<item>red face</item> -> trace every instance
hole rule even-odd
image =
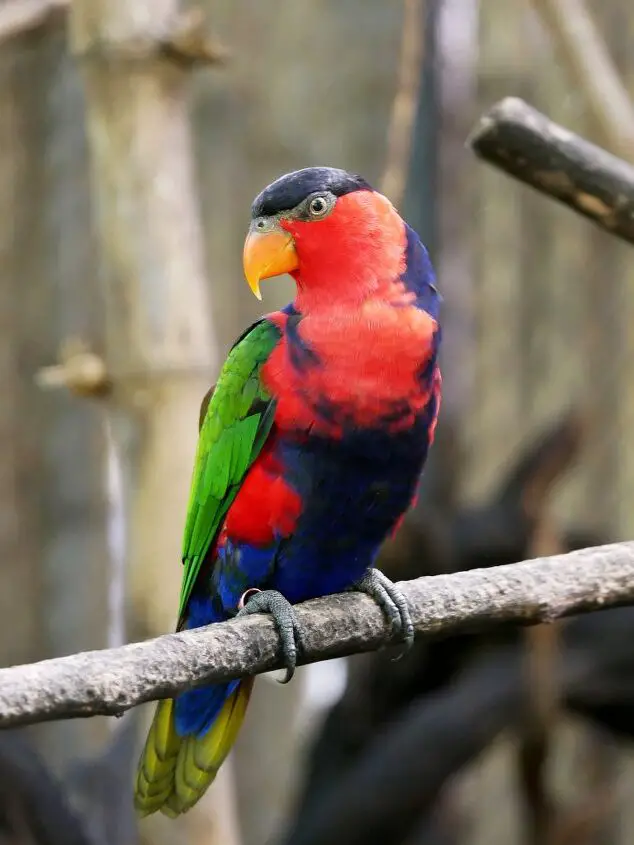
[[[385,279],[396,279],[404,269],[405,230],[401,218],[386,198],[374,191],[360,190],[337,197],[326,191],[313,193],[293,209],[273,216],[256,218],[251,225],[244,247],[244,269],[247,280],[254,293],[260,298],[259,286],[262,279],[290,273],[296,281],[298,290],[298,304],[308,306],[334,299],[338,302],[359,302],[371,295]]]

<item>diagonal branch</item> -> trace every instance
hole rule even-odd
[[[552,121],[520,99],[509,97],[497,103],[481,118],[468,139],[468,144],[477,156],[539,191],[559,201],[619,238],[634,244],[634,167]]]
[[[277,637],[271,619],[251,617],[106,650],[89,652],[0,670],[0,727],[99,714],[118,714],[143,702],[165,697],[192,686],[280,668]],[[532,624],[605,607],[634,603],[634,542],[608,545],[501,567],[422,578],[402,584],[418,634],[445,634],[507,623]],[[306,652],[303,663],[375,649],[391,641],[380,610],[368,597],[354,592],[308,602],[296,608],[306,632]]]

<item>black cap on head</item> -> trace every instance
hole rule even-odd
[[[363,178],[340,169],[325,167],[311,167],[285,174],[266,187],[255,199],[252,206],[252,217],[267,216],[292,209],[310,194],[321,190],[328,191],[338,197],[359,190],[372,190],[372,188]]]

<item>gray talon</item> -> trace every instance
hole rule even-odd
[[[405,645],[405,651],[410,649],[414,641],[414,628],[407,602],[401,591],[379,570],[375,568],[370,568],[361,580],[355,585],[356,589],[367,594],[376,602],[386,615],[393,629],[401,634]]]
[[[287,676],[280,683],[288,683],[294,675],[297,659],[298,650],[304,647],[302,630],[293,606],[280,592],[273,590],[247,591],[250,595],[245,594],[246,601],[242,603],[236,616],[238,617],[255,613],[268,613],[272,616],[279,636]]]

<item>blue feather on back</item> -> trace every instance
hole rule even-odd
[[[434,270],[427,250],[421,241],[418,235],[408,224],[404,223],[406,234],[406,268],[401,278],[409,290],[417,294],[416,306],[427,312],[437,321],[439,317],[440,307],[442,299],[436,287],[436,279]]]

